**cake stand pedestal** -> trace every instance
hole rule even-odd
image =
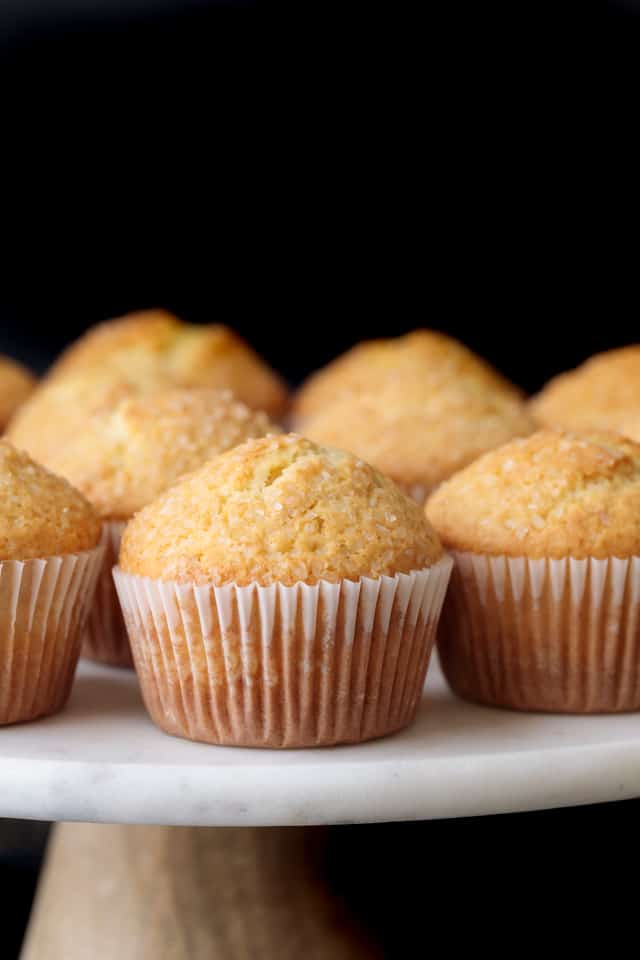
[[[227,829],[62,823],[54,828],[21,960],[257,960],[370,960],[381,955],[349,916],[324,880],[323,856],[328,828],[233,828]]]
[[[447,690],[436,664],[432,666],[416,721],[408,730],[377,742],[331,749],[280,751],[219,748],[166,737],[146,718],[134,673],[81,664],[70,703],[64,713],[39,722],[0,729],[0,816],[60,821],[52,836],[22,960],[237,960],[374,958],[378,955],[324,882],[323,854],[327,824],[430,819],[540,809],[640,797],[640,718],[636,715],[582,717],[522,714],[484,708],[459,701]]]

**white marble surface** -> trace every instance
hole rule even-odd
[[[315,750],[273,751],[212,747],[172,738],[155,729],[142,707],[133,673],[81,664],[70,704],[62,714],[33,724],[0,728],[0,816],[43,819],[203,825],[309,824],[450,817],[554,807],[640,796],[640,714],[586,718],[524,714],[487,709],[457,701],[448,691],[434,663],[416,723],[406,731],[389,738],[359,746]]]

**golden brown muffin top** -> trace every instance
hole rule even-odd
[[[109,368],[114,378],[130,381],[138,390],[152,390],[168,386],[204,386],[231,390],[235,396],[254,409],[264,410],[276,417],[285,412],[288,401],[288,391],[279,376],[264,363],[252,348],[230,328],[217,324],[200,326],[185,323],[164,310],[146,310],[99,324],[91,328],[65,351],[51,369],[48,377],[55,378],[95,368]]]
[[[305,420],[304,433],[316,442],[349,449],[389,476],[420,501],[441,482],[483,453],[517,436],[527,435],[535,429],[523,402],[504,393],[475,383],[473,390],[455,383],[433,387],[425,379],[388,383],[374,395],[344,398]]]
[[[109,369],[90,369],[84,372],[77,371],[53,379],[45,378],[12,418],[6,433],[7,438],[16,446],[28,452],[32,457],[45,465],[85,428],[87,417],[110,410],[125,397],[135,395],[137,391],[128,381],[116,378]]]
[[[87,419],[75,438],[48,460],[49,467],[72,482],[86,496],[105,519],[127,519],[185,474],[192,471],[209,459],[253,437],[281,432],[264,413],[250,410],[247,406],[234,399],[229,391],[219,391],[207,388],[173,389],[127,398],[110,411]]]
[[[294,415],[298,424],[304,423],[305,419],[346,396],[373,394],[386,385],[402,384],[408,379],[421,380],[434,388],[454,382],[467,384],[470,388],[493,389],[515,399],[521,398],[521,392],[481,358],[456,340],[436,331],[421,329],[400,337],[367,341],[360,343],[308,378],[297,393],[294,402]]]
[[[168,490],[134,517],[125,529],[120,557],[121,568],[131,573],[163,580],[203,583],[260,584],[355,580],[362,576],[376,577],[423,568],[436,562],[442,554],[440,543],[420,508],[373,468],[348,453],[321,447],[293,434],[252,440],[216,458]]]
[[[82,428],[88,416],[111,409],[126,396],[148,393],[175,386],[227,389],[253,409],[263,409],[273,415],[283,412],[287,402],[287,391],[280,379],[261,361],[250,347],[225,326],[191,326],[162,311],[148,311],[101,324],[91,329],[64,353],[9,425],[6,436],[41,462],[48,463]]]
[[[87,550],[96,546],[100,537],[101,523],[97,515],[86,499],[64,479],[49,472],[4,440],[0,440],[0,561],[51,557]]]
[[[532,414],[538,423],[545,426],[574,430],[593,429],[608,429],[622,432],[626,420],[640,414],[640,345],[634,345],[597,354],[575,369],[561,374],[550,380],[539,394],[533,398],[530,405]]]
[[[36,383],[36,378],[27,368],[6,356],[0,354],[0,430],[4,428],[15,411],[27,398],[34,388]]]
[[[601,432],[578,434],[542,429],[528,438],[513,441],[485,455],[444,483],[427,503],[427,514],[447,547],[483,554],[537,557],[626,557],[640,554],[640,445],[613,433]]]

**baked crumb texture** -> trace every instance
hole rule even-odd
[[[8,437],[19,446],[43,461],[75,436],[88,415],[108,410],[128,395],[153,392],[168,387],[206,387],[229,390],[252,409],[264,410],[275,418],[285,413],[288,402],[288,391],[282,380],[265,364],[245,341],[227,327],[220,325],[201,326],[186,324],[164,311],[145,311],[101,324],[92,328],[65,351],[9,425]]]
[[[0,355],[0,430],[4,429],[13,414],[24,402],[34,389],[36,382],[34,375],[26,368],[6,356]]]
[[[66,444],[75,439],[86,426],[87,417],[109,411],[123,399],[137,392],[131,383],[113,376],[109,369],[97,370],[90,369],[83,374],[74,372],[57,379],[44,378],[10,422],[5,435],[16,447],[24,450],[41,463],[46,464],[63,449]]]
[[[456,340],[436,331],[421,329],[400,337],[362,342],[308,378],[295,396],[293,409],[297,427],[309,416],[322,411],[328,406],[347,397],[351,398],[367,394],[375,395],[378,390],[386,386],[402,384],[415,379],[424,381],[433,389],[451,387],[453,383],[467,387],[470,392],[494,390],[515,400],[522,399],[522,393],[485,361]]]
[[[428,567],[440,558],[442,550],[438,539],[420,508],[377,471],[353,455],[337,450],[324,448],[293,434],[251,440],[212,460],[168,490],[136,515],[124,531],[119,563],[125,571],[147,577],[185,582],[239,585],[331,581],[392,575]]]
[[[254,409],[264,410],[276,416],[284,413],[288,400],[288,392],[283,382],[242,338],[231,329],[221,324],[197,325],[185,323],[164,310],[147,310],[103,323],[92,328],[63,353],[50,372],[51,377],[107,365],[124,379],[149,389],[170,385],[181,386],[204,386],[231,390],[235,396]]]
[[[420,503],[442,481],[481,454],[515,437],[529,434],[535,428],[519,390],[459,342],[433,331],[419,330],[401,338],[362,343],[310,378],[300,391],[295,402],[295,427],[317,442],[350,450],[388,475]]]
[[[4,440],[0,440],[0,561],[51,557],[88,550],[96,546],[99,540],[101,525],[98,516],[83,495],[64,479],[49,472]]]
[[[530,407],[532,415],[540,425],[573,430],[604,429],[616,431],[640,440],[640,345],[633,345],[595,355],[577,368],[553,378],[531,402]]]
[[[542,429],[528,438],[515,440],[483,456],[442,485],[428,501],[426,511],[446,547],[480,554],[556,558],[566,557],[585,558],[629,557],[640,554],[640,445],[619,435],[606,432],[574,433]]]
[[[472,390],[455,382],[435,389],[426,379],[386,385],[374,395],[364,395],[331,405],[305,421],[303,428],[305,435],[318,442],[351,450],[392,478],[420,503],[443,481],[483,453],[502,444],[516,436],[525,436],[533,431],[533,424],[522,401],[489,388],[485,389],[478,385]]]
[[[185,474],[197,468],[210,458],[235,446],[249,438],[281,432],[265,413],[254,411],[232,397],[231,392],[202,388],[183,389],[177,388],[124,399],[112,410],[89,417],[74,439],[48,458],[47,462],[51,469],[69,479],[92,503],[104,519],[127,519]]]

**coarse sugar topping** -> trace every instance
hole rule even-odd
[[[444,483],[427,502],[427,513],[446,546],[460,550],[497,555],[561,558],[569,555],[578,558],[640,555],[640,445],[614,433],[600,432],[576,433],[542,430],[525,439],[519,439],[485,455]]]
[[[100,536],[101,524],[97,515],[85,498],[64,479],[51,473],[4,440],[0,440],[0,560],[23,560],[55,556],[87,550],[96,546]]]
[[[428,567],[439,559],[442,552],[439,541],[420,508],[390,481],[362,460],[342,451],[324,448],[294,434],[251,440],[214,459],[160,496],[130,522],[124,533],[120,564],[128,572],[160,579],[198,582],[259,584],[354,580],[362,576],[378,577]]]

